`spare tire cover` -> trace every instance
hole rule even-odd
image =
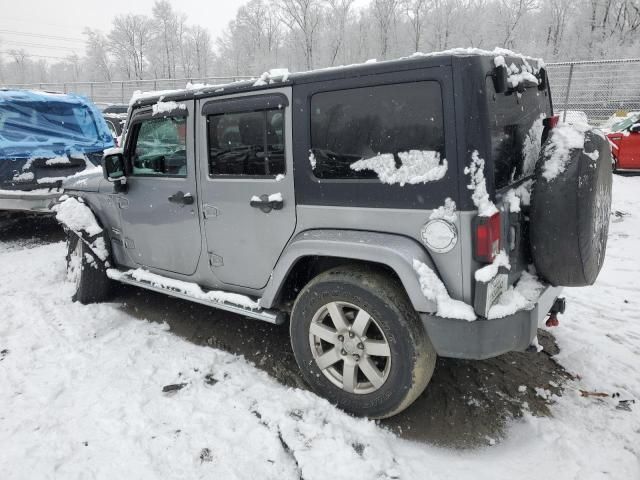
[[[611,190],[612,180],[611,153],[607,142],[602,135],[593,130],[568,132],[573,135],[584,135],[584,148],[568,148],[572,142],[567,142],[567,131],[552,130],[542,149],[536,168],[531,200],[530,221],[530,239],[532,256],[538,275],[551,284],[557,286],[586,286],[594,283],[604,261],[611,208]],[[574,128],[563,124],[562,129]]]

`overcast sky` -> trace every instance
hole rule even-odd
[[[55,63],[57,56],[62,58],[75,52],[80,56],[85,52],[82,31],[86,27],[108,31],[112,20],[115,15],[123,13],[142,13],[150,15],[154,0],[57,0],[0,0],[0,52],[22,48],[32,55],[37,55]],[[170,0],[176,10],[186,13],[189,24],[199,24],[209,29],[214,39],[234,16],[238,8],[249,0]]]

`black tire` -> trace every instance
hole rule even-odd
[[[530,236],[532,256],[538,274],[548,282],[557,286],[586,286],[594,283],[604,262],[611,206],[612,166],[610,149],[605,139],[594,131],[586,131],[584,149],[572,149],[564,170],[555,178],[548,180],[542,175],[542,166],[553,153],[553,131],[543,147],[536,171],[536,178],[532,193],[530,217]],[[594,161],[595,151],[599,154]]]
[[[67,262],[67,276],[69,280],[75,283],[76,288],[72,300],[85,304],[101,302],[108,299],[111,287],[111,280],[107,277],[105,264],[76,233],[69,231],[67,234],[67,244],[68,250],[66,258]]]
[[[398,413],[408,407],[424,390],[432,376],[435,367],[436,353],[419,318],[402,287],[396,279],[377,269],[364,266],[344,266],[332,269],[319,275],[306,285],[296,299],[291,316],[290,331],[293,350],[298,364],[306,381],[316,392],[344,410],[356,415],[374,418],[385,418]],[[315,316],[335,302],[339,302],[341,310],[350,324],[348,332],[355,326],[353,305],[371,316],[372,321],[364,332],[363,343],[370,346],[372,342],[387,342],[389,357],[362,353],[357,365],[354,384],[361,392],[353,393],[346,391],[335,383],[319,368],[312,350],[322,349],[321,343],[326,343],[327,350],[333,349],[331,344],[323,341],[311,345],[310,328]],[[373,363],[386,373],[386,379],[377,388],[359,367],[370,368],[364,363]],[[330,368],[341,369],[344,376],[347,361],[352,361],[358,354],[347,353]],[[345,343],[336,343],[335,350],[352,341],[344,334]],[[370,349],[359,344],[355,348],[351,342],[349,352],[362,348]],[[360,338],[356,334],[355,341],[359,342]]]

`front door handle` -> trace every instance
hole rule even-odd
[[[282,210],[284,203],[281,196],[275,197],[275,195],[268,195],[264,194],[260,196],[253,196],[250,201],[250,206],[255,208],[259,208],[263,213],[268,213],[272,210]]]
[[[183,205],[190,205],[194,203],[194,198],[191,193],[184,193],[181,191],[179,191],[168,197],[169,202],[178,204]]]

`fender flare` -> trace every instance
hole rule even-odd
[[[323,229],[300,232],[286,246],[275,267],[261,299],[260,303],[263,308],[271,308],[287,278],[297,261],[303,257],[316,256],[345,258],[385,265],[393,270],[399,278],[415,310],[419,312],[431,313],[436,311],[436,304],[424,296],[421,289],[418,276],[413,267],[413,259],[418,260],[436,271],[434,264],[427,252],[414,239],[392,234],[347,230],[331,230]]]

